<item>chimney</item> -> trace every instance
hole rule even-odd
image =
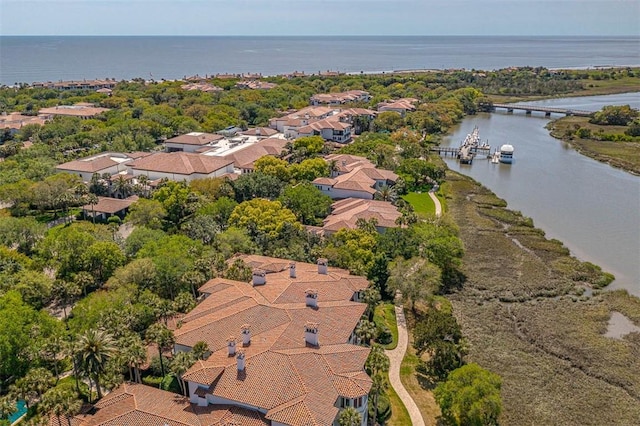
[[[317,261],[318,269],[318,273],[326,275],[327,274],[328,264],[328,260],[325,258],[319,258]]]
[[[318,294],[317,290],[313,289],[307,289],[305,292],[305,298],[306,306],[314,308],[317,308],[317,300]]]
[[[232,336],[227,339],[228,355],[230,356],[234,356],[236,353],[236,338]]]
[[[250,325],[249,324],[245,324],[241,326],[241,331],[243,346],[246,346],[250,345],[251,337]]]
[[[305,343],[312,346],[319,346],[318,335],[318,323],[307,322],[305,325]]]
[[[236,357],[237,365],[237,370],[240,371],[244,371],[245,367],[245,354],[243,350],[239,350],[237,353]]]
[[[258,269],[254,269],[252,275],[252,282],[254,286],[258,285],[262,285],[266,284],[266,273],[264,270]]]
[[[290,278],[296,278],[296,263],[294,262],[290,262],[289,265]]]

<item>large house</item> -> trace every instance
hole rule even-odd
[[[73,105],[63,105],[47,108],[43,108],[38,111],[38,115],[48,120],[53,118],[55,116],[61,116],[78,117],[84,119],[88,119],[110,110],[107,108],[96,107],[92,104],[88,103],[77,103]]]
[[[307,125],[311,122],[327,118],[337,112],[336,108],[324,107],[307,107],[297,111],[291,112],[281,117],[273,118],[269,120],[269,127],[278,131],[278,132],[285,133],[288,128],[295,128]]]
[[[296,129],[294,138],[317,135],[322,137],[326,141],[330,141],[340,143],[346,143],[350,141],[352,137],[352,125],[348,123],[340,121],[337,119],[322,119],[324,120],[315,121]],[[295,133],[291,131],[292,135]]]
[[[355,102],[367,102],[372,98],[368,92],[360,90],[351,90],[344,92],[337,93],[317,94],[313,95],[310,99],[311,105],[340,105]]]
[[[217,142],[224,138],[222,135],[216,134],[197,132],[191,132],[186,134],[177,136],[166,140],[164,144],[166,152],[175,152],[179,151],[188,152],[194,152],[199,149],[206,146],[212,146]]]
[[[350,198],[373,199],[376,192],[386,186],[393,186],[399,177],[391,171],[376,168],[365,163],[357,166],[345,173],[341,174],[335,175],[335,169],[333,172],[335,177],[321,177],[314,180],[313,183],[322,193],[329,196],[334,199]]]
[[[286,139],[278,138],[267,138],[265,139],[261,139],[257,142],[247,146],[240,150],[235,150],[223,156],[223,158],[232,161],[233,163],[234,170],[242,174],[254,172],[254,165],[255,161],[264,156],[271,155],[269,156],[279,157],[285,148],[286,144],[288,143]]]
[[[334,202],[331,206],[331,214],[324,219],[323,226],[316,231],[322,231],[322,235],[330,235],[344,228],[351,229],[356,229],[358,220],[361,219],[368,221],[374,219],[376,223],[376,228],[380,233],[384,232],[387,228],[397,227],[396,220],[402,215],[391,202],[353,198],[347,198]]]
[[[341,407],[353,407],[361,413],[365,426],[371,380],[363,369],[369,352],[368,348],[353,344],[356,340],[354,330],[365,310],[365,305],[357,302],[368,283],[363,277],[349,275],[348,271],[328,267],[325,259],[320,259],[316,265],[254,255],[239,257],[254,270],[251,284],[215,277],[199,289],[206,299],[179,321],[180,327],[175,330],[175,351],[188,351],[201,340],[207,343],[211,355],[204,361],[199,361],[182,376],[189,388],[190,401],[199,407],[235,407],[254,411],[273,425],[335,425]]]
[[[130,169],[134,177],[144,175],[151,181],[165,178],[176,181],[190,181],[196,179],[215,177],[219,177],[229,173],[234,173],[233,161],[219,157],[183,152],[174,152],[170,153],[160,152],[139,159],[132,162],[127,165]]]
[[[13,134],[17,133],[23,126],[31,124],[44,125],[47,121],[44,117],[38,116],[29,116],[23,115],[18,112],[12,112],[8,114],[4,113],[0,116],[0,129],[8,129]]]
[[[107,152],[76,160],[61,164],[56,167],[57,171],[75,174],[81,177],[85,182],[89,182],[94,174],[102,175],[107,174],[112,175],[128,171],[130,163],[137,159],[152,155],[149,153],[142,152],[124,153],[118,153]]]
[[[35,88],[47,88],[59,90],[93,90],[106,88],[107,89],[113,89],[117,83],[114,79],[107,79],[87,80],[86,80],[50,82],[52,81],[44,82],[34,82],[31,86]]]
[[[412,98],[404,98],[393,101],[382,102],[377,105],[378,112],[392,111],[398,113],[403,117],[407,112],[411,112],[416,110],[415,104],[418,102],[418,99]]]

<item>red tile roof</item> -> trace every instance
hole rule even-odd
[[[197,154],[181,152],[173,152],[171,153],[155,153],[147,157],[136,160],[128,165],[133,169],[185,175],[190,175],[195,173],[204,174],[209,174],[224,168],[233,162],[221,157],[209,156]]]

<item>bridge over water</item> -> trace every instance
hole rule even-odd
[[[482,105],[480,106],[489,111],[494,111],[498,109],[505,109],[508,113],[512,113],[517,110],[520,111],[524,111],[528,116],[533,112],[543,112],[548,117],[553,113],[566,115],[567,116],[577,116],[588,117],[592,115],[593,111],[578,110],[566,108],[551,107],[527,105],[504,104],[497,103]]]

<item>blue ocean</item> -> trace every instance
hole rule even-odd
[[[385,72],[414,69],[444,69],[457,68],[490,70],[514,66],[542,66],[550,68],[581,68],[611,66],[631,66],[640,64],[640,37],[525,37],[489,36],[389,36],[265,37],[179,37],[167,36],[133,37],[126,36],[116,37],[0,36],[0,84],[8,85],[25,82],[104,78],[129,79],[137,77],[159,79],[174,79],[197,75],[203,76],[219,73],[259,73],[273,75],[301,71],[308,73],[330,70],[351,73]]]

